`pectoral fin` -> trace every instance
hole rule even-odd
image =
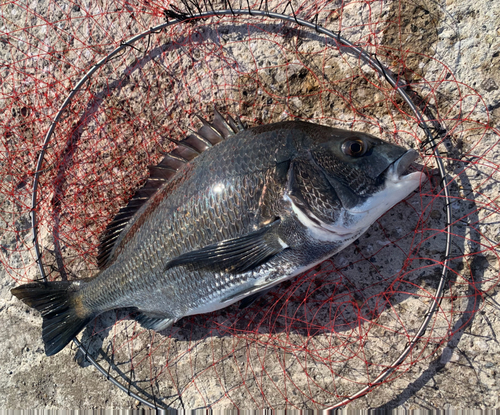
[[[243,273],[249,271],[268,260],[270,258],[288,247],[279,237],[276,231],[281,221],[277,220],[272,223],[267,225],[256,231],[246,235],[237,238],[225,240],[216,244],[210,245],[201,249],[183,254],[167,263],[166,270],[177,266],[186,266],[192,270],[208,269],[214,271],[223,271],[235,273]]]

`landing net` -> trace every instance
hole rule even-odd
[[[419,374],[451,342],[460,337],[498,283],[498,146],[499,132],[490,123],[488,108],[477,90],[456,80],[450,68],[430,55],[433,21],[442,12],[417,7],[417,3],[368,1],[344,2],[241,3],[65,2],[47,1],[34,4],[22,1],[2,2],[0,44],[1,139],[0,174],[1,260],[9,277],[23,283],[44,278],[48,280],[84,278],[96,275],[99,238],[113,217],[148,176],[147,166],[156,165],[177,141],[199,127],[196,113],[210,119],[215,105],[222,113],[238,116],[250,126],[295,119],[362,131],[419,151],[426,178],[419,189],[379,219],[358,241],[319,266],[277,287],[243,312],[235,305],[215,313],[185,318],[161,333],[144,329],[125,312],[110,312],[93,321],[76,340],[80,353],[120,387],[153,408],[325,408],[346,404],[382,384],[390,386]],[[415,30],[403,16],[420,12],[424,26]],[[418,37],[423,28],[431,35]]]

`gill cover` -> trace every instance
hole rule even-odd
[[[298,159],[291,162],[288,173],[286,193],[295,207],[303,213],[317,226],[322,222],[330,222],[337,219],[341,206],[342,206],[335,190],[325,176],[321,168],[311,160]]]

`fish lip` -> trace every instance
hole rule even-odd
[[[410,165],[417,159],[419,155],[418,152],[412,149],[409,149],[400,157],[391,164],[386,171],[386,179],[397,182],[398,181],[405,180],[405,178],[409,178],[414,173],[405,174]]]
[[[384,189],[389,187],[395,189],[409,188],[412,192],[422,181],[424,176],[422,172],[417,170],[407,174],[407,170],[414,160],[415,161],[419,155],[414,149],[409,149],[391,164],[378,178],[384,183]],[[356,215],[362,214],[368,212],[372,207],[365,209],[364,210],[363,205],[348,210],[349,214]],[[372,195],[372,197],[378,195],[376,193]]]

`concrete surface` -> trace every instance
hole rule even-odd
[[[342,35],[356,41],[375,29],[355,26],[372,13],[382,16],[389,24],[377,26],[378,41],[396,68],[398,60],[405,62],[407,78],[440,81],[432,100],[447,129],[452,132],[452,149],[441,146],[453,160],[446,163],[453,185],[456,242],[452,249],[451,283],[424,342],[394,379],[346,407],[401,409],[500,408],[500,342],[500,297],[497,287],[499,272],[497,244],[500,240],[498,165],[500,154],[498,130],[489,130],[482,125],[498,128],[500,116],[500,3],[490,0],[403,1],[347,4],[342,15],[346,29]],[[342,369],[346,379],[332,377],[322,362],[330,348],[339,351],[339,344],[354,328],[340,330],[338,339],[322,332],[308,340],[308,349],[317,351],[317,361],[280,345],[301,345],[304,334],[260,333],[266,340],[266,346],[250,340],[203,331],[204,317],[181,323],[171,336],[154,335],[138,328],[132,320],[112,314],[106,316],[82,334],[92,354],[102,347],[108,352],[117,345],[129,348],[114,351],[112,376],[122,375],[173,408],[199,408],[210,405],[216,408],[321,408],[332,397],[322,389],[348,395],[360,388],[351,380],[355,372],[362,381],[379,370],[354,358]],[[41,317],[9,294],[17,279],[27,281],[36,277],[29,222],[30,186],[18,186],[17,193],[1,192],[2,232],[2,261],[7,267],[0,272],[0,408],[146,408],[143,404],[119,390],[69,346],[51,358],[45,356],[40,335]],[[394,274],[415,243],[408,236],[417,225],[409,211],[419,212],[429,202],[426,227],[442,229],[444,217],[442,200],[433,200],[430,182],[417,194],[382,218],[360,241],[325,265],[342,273],[343,290],[337,290],[339,305],[348,292],[350,281],[368,297],[381,294],[369,286],[379,276],[368,262],[356,263],[361,255],[368,257],[382,247],[384,251],[374,257],[381,275]],[[380,365],[389,364],[405,347],[405,340],[417,329],[435,289],[437,271],[412,271],[399,291],[406,294],[392,301],[393,309],[379,310],[379,324],[360,323],[359,330],[367,330],[361,346],[365,359]],[[7,62],[25,62],[26,70],[40,76],[41,64],[33,55],[24,61],[23,36],[15,29],[17,21],[29,22],[35,10],[41,16],[50,14],[58,28],[38,36],[55,49],[72,28],[87,37],[85,24],[71,26],[81,17],[82,10],[113,11],[115,6],[105,1],[60,9],[47,1],[7,3],[0,11],[0,57]],[[243,76],[238,81],[242,116],[266,122],[294,115],[319,117],[322,109],[315,98],[291,98],[286,115],[280,106],[265,106],[269,96],[258,92],[263,86],[274,87],[275,96],[313,93],[321,80],[301,71],[300,63],[291,63],[284,71],[261,71],[259,87]],[[27,81],[4,67],[0,87],[9,111],[2,112],[2,181],[8,183],[20,179],[13,159],[32,163],[37,149],[16,147],[19,151],[12,154],[8,127],[17,132],[12,90]],[[391,138],[391,129],[419,131],[411,122],[386,109],[387,96],[371,90],[360,78],[347,83],[354,90],[337,90],[356,104],[381,100],[380,106],[368,106],[364,115],[377,118],[385,128],[385,138]],[[288,52],[280,52],[264,41],[251,50],[236,43],[245,36],[244,30],[225,31],[228,54],[239,63],[241,71],[270,56],[285,59]],[[260,301],[247,313],[256,315],[282,296],[300,311],[301,299],[314,277],[297,288],[297,299],[285,293],[295,290],[293,282]],[[444,235],[439,233],[418,244],[421,260],[415,258],[414,267],[428,265],[443,252]],[[161,20],[139,15],[132,23],[115,22],[122,32],[116,33],[111,19],[103,30],[125,39]],[[307,63],[330,78],[348,73],[351,62],[343,63],[338,55],[325,63],[320,55]],[[83,69],[106,53],[96,47],[90,55],[82,49],[67,59]],[[83,75],[69,66],[65,70],[57,61],[49,63],[43,76],[70,76],[73,82]],[[348,128],[353,115],[344,101],[332,97],[337,122]],[[142,110],[141,94],[123,87],[113,105],[126,97],[132,112]],[[171,111],[171,119],[182,118],[183,91],[195,86],[191,79],[168,90],[181,102],[180,108]],[[28,148],[42,141],[39,132],[48,126],[49,115],[39,119],[38,133],[23,129]],[[312,37],[297,46],[312,51],[321,50],[321,43]],[[243,321],[247,321],[234,309],[215,318],[220,324],[235,315]],[[333,29],[337,23],[336,3],[332,1],[328,21]],[[278,39],[293,50],[294,31]],[[223,74],[224,63],[212,62],[205,67]],[[82,262],[74,261],[68,268],[81,276]],[[378,134],[378,127],[360,123],[355,126]],[[414,136],[399,132],[403,144],[410,145]],[[213,41],[208,22],[200,36]],[[210,84],[200,83],[201,89],[211,99]],[[95,44],[104,44],[103,34],[93,33]],[[334,275],[324,286],[336,286],[340,280]],[[424,161],[430,172],[435,166],[430,157]],[[405,319],[403,332],[397,325],[399,315]],[[314,402],[299,393],[307,390],[314,398]],[[400,244],[385,248],[388,238]],[[304,366],[299,362],[308,362],[308,376],[304,376]],[[175,75],[175,65],[168,66],[169,75]],[[61,96],[45,94],[60,103]],[[214,368],[211,361],[226,362]],[[99,358],[106,370],[110,363]],[[179,58],[179,68],[188,64]],[[324,325],[332,315],[323,315]],[[281,392],[288,387],[286,401]],[[175,398],[182,392],[182,401]]]

